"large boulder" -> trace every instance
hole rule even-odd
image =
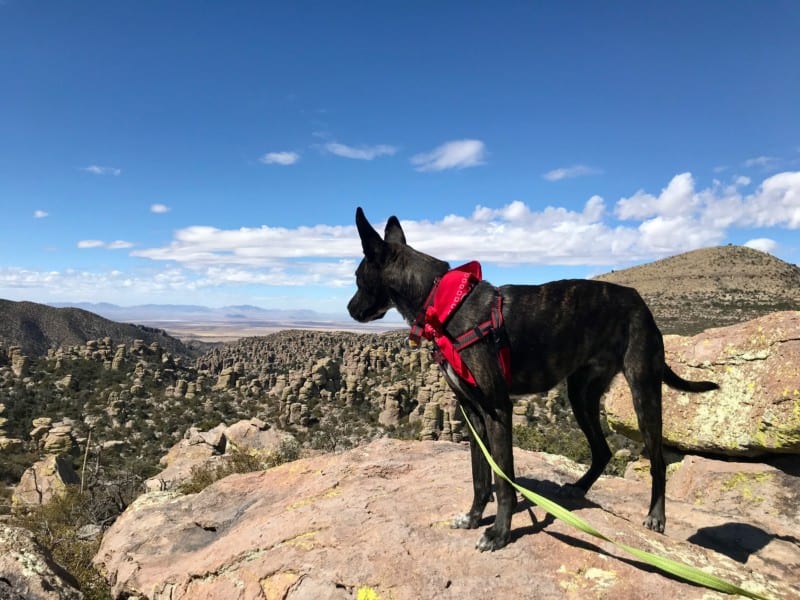
[[[35,541],[31,532],[27,529],[0,525],[0,599],[7,600],[80,600],[84,596],[77,588],[77,582],[55,563],[51,558]]]
[[[161,472],[145,481],[145,486],[148,491],[163,491],[175,489],[192,477],[193,469],[214,462],[219,462],[226,449],[226,439],[222,433],[225,428],[224,424],[221,424],[209,431],[201,431],[193,427],[188,430],[181,441],[175,444],[159,462],[164,468]]]
[[[182,440],[175,444],[159,462],[165,467],[162,471],[144,482],[147,491],[165,491],[175,489],[191,478],[195,469],[199,468],[220,466],[236,452],[246,453],[266,461],[270,460],[278,456],[294,455],[299,449],[299,444],[294,436],[269,425],[260,419],[254,418],[247,420],[242,420],[230,426],[221,424],[208,431],[201,431],[194,427],[189,429]]]
[[[80,484],[80,479],[75,471],[69,458],[59,455],[48,455],[47,457],[35,463],[24,472],[19,483],[14,489],[12,495],[12,505],[17,507],[22,506],[35,506],[47,504],[56,496],[64,493],[67,486]]]
[[[299,444],[293,435],[275,427],[271,427],[265,422],[257,418],[252,418],[248,420],[242,420],[226,428],[223,433],[229,444],[228,451],[234,451],[245,452],[266,458],[272,455],[277,455],[290,448],[298,448]]]
[[[115,598],[225,599],[392,598],[397,600],[425,598],[612,598],[619,600],[650,598],[713,599],[726,597],[658,573],[615,547],[579,532],[522,502],[513,518],[511,544],[496,553],[480,553],[474,548],[481,530],[450,529],[450,519],[471,503],[470,451],[466,445],[447,442],[413,442],[382,439],[348,452],[299,460],[265,471],[229,476],[189,497],[171,492],[148,493],[136,500],[106,533],[94,562],[112,583]],[[654,533],[640,525],[649,505],[649,483],[603,476],[586,499],[567,504],[598,529],[627,544],[681,560],[777,600],[795,598],[800,594],[797,502],[784,521],[762,520],[763,515],[696,502],[694,491],[686,491],[687,500],[667,498],[667,536]],[[557,484],[573,481],[582,468],[561,457],[515,450],[518,480],[539,493],[550,495]],[[696,543],[691,538],[701,532],[731,531],[726,523],[747,528],[742,533],[762,532],[756,544],[747,536],[715,544],[710,533]],[[797,499],[797,477],[787,477],[782,497]],[[485,523],[489,524],[494,504],[490,504]]]
[[[729,456],[754,457],[776,453],[800,455],[800,311],[787,311],[772,314],[741,324],[708,330],[692,337],[665,336],[666,358],[668,364],[682,377],[695,380],[712,380],[720,384],[721,390],[697,394],[689,394],[663,387],[663,436],[665,443],[686,452],[698,452]],[[635,439],[640,439],[629,389],[623,377],[617,376],[604,400],[608,421],[613,429]]]

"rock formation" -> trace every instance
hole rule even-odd
[[[7,424],[8,420],[4,415],[6,408],[4,403],[0,403],[0,452],[6,451],[9,452],[13,452],[19,450],[23,445],[23,441],[17,438],[8,437],[4,426]]]
[[[22,528],[0,525],[0,600],[81,600],[84,596],[75,586],[74,580],[65,573],[36,543],[31,532]]]
[[[788,311],[769,315],[744,323],[710,330],[691,337],[665,336],[666,360],[678,374],[686,378],[712,380],[720,384],[721,390],[700,394],[688,394],[664,387],[664,443],[686,452],[700,452],[721,455],[747,457],[763,456],[775,453],[800,454],[800,312]],[[608,421],[613,428],[635,438],[638,433],[629,390],[623,379],[618,376],[605,400]]]
[[[613,598],[617,600],[648,598],[710,599],[723,596],[660,574],[613,546],[582,534],[523,502],[514,517],[512,543],[501,551],[482,554],[473,548],[481,530],[451,530],[450,518],[467,507],[472,497],[468,446],[443,442],[406,442],[384,439],[342,454],[317,456],[264,471],[227,477],[198,493],[182,497],[173,492],[151,492],[137,499],[107,532],[94,562],[112,583],[115,597],[190,599],[337,598],[365,597],[404,599],[433,598]],[[689,563],[777,600],[796,598],[800,592],[800,542],[797,538],[799,479],[773,467],[741,472],[728,464],[694,457],[673,474],[668,488],[667,535],[655,534],[640,525],[649,503],[649,484],[633,480],[601,477],[587,499],[567,504],[580,516],[618,541]],[[551,495],[557,484],[573,480],[580,467],[560,457],[515,450],[518,480],[540,494]]]
[[[244,452],[266,461],[274,454],[284,453],[295,457],[299,448],[297,440],[289,433],[273,428],[258,418],[243,420],[228,427],[222,424],[208,431],[191,428],[180,442],[174,445],[160,461],[164,469],[159,473],[146,481],[145,486],[148,491],[163,491],[176,489],[191,477],[194,468],[208,466],[225,461],[235,452]]]
[[[64,492],[67,485],[75,485],[80,483],[80,479],[74,469],[70,460],[60,455],[52,454],[37,462],[25,471],[18,485],[14,488],[12,496],[12,506],[34,506],[46,504],[56,495]]]

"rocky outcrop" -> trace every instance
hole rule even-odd
[[[80,484],[80,480],[69,459],[59,455],[50,455],[28,468],[23,474],[19,484],[13,489],[12,500],[12,506],[36,506],[46,504],[56,495],[64,493],[66,486]]]
[[[296,448],[300,446],[295,437],[286,432],[270,426],[260,419],[255,418],[248,420],[242,420],[223,430],[222,434],[227,441],[229,450],[234,451],[246,452],[267,458],[270,454],[276,454],[290,447]]]
[[[299,448],[298,442],[291,434],[271,427],[260,419],[254,418],[247,420],[242,420],[230,426],[222,424],[208,431],[202,431],[193,427],[188,430],[183,439],[172,447],[159,463],[164,469],[159,473],[145,481],[145,486],[148,491],[164,491],[176,489],[192,477],[194,468],[209,467],[229,459],[232,453],[239,452],[250,454],[264,461],[280,454],[296,455]]]
[[[9,420],[4,415],[6,408],[4,403],[0,403],[0,451],[15,452],[22,448],[23,444],[22,440],[16,438],[8,437],[5,427]]]
[[[725,596],[665,576],[645,566],[615,547],[580,533],[523,502],[514,516],[512,543],[496,553],[478,553],[474,547],[481,531],[450,529],[450,519],[469,504],[472,496],[468,446],[443,442],[406,442],[384,439],[348,452],[305,459],[264,471],[226,477],[195,495],[181,496],[173,492],[147,493],[132,504],[107,532],[94,562],[112,583],[114,596],[159,599],[370,598],[609,598],[624,600],[646,598],[712,599]],[[586,500],[569,503],[577,514],[619,541],[688,563],[778,600],[800,595],[800,541],[797,537],[798,478],[777,469],[742,477],[749,482],[769,479],[774,499],[758,501],[763,492],[739,483],[738,476],[708,459],[694,459],[678,484],[672,485],[684,466],[669,480],[666,535],[655,534],[640,525],[649,503],[649,484],[631,479],[601,477]],[[561,457],[515,450],[518,480],[540,494],[551,495],[557,484],[573,480],[581,468]],[[720,481],[714,496],[704,485],[708,481]]]
[[[0,525],[0,597],[4,600],[80,600],[84,595],[76,588],[75,581],[58,566],[34,540],[33,534],[25,529]]]
[[[688,394],[663,387],[664,443],[687,452],[700,452],[732,456],[754,457],[775,453],[800,454],[800,312],[788,311],[768,315],[742,324],[709,330],[693,337],[665,336],[666,360],[678,374],[685,378],[713,380],[721,386],[721,390],[700,394]],[[623,378],[618,376],[605,399],[608,422],[616,430],[636,438],[638,433],[629,390]]]
[[[29,373],[30,360],[27,355],[23,354],[21,347],[17,346],[11,346],[8,352],[12,371],[16,377],[21,378],[27,377]]]
[[[64,419],[55,423],[51,417],[41,417],[32,420],[33,428],[29,434],[31,440],[35,443],[37,448],[49,454],[59,455],[64,454],[76,453],[79,449],[74,433],[74,422],[70,419]]]

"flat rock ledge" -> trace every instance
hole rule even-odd
[[[474,547],[482,531],[450,529],[450,520],[472,500],[468,446],[447,442],[411,442],[383,439],[345,453],[305,459],[260,472],[229,476],[197,494],[182,496],[173,491],[146,493],[130,506],[106,533],[94,562],[112,583],[115,598],[180,599],[327,599],[514,598],[712,599],[726,596],[667,577],[615,547],[577,531],[522,501],[513,519],[513,539],[508,546],[494,553],[479,553]],[[765,465],[743,474],[725,462],[717,496],[705,495],[716,461],[692,457],[672,473],[680,485],[670,487],[667,505],[667,535],[656,534],[640,526],[649,504],[649,481],[634,472],[630,479],[602,477],[585,500],[566,502],[578,515],[620,542],[686,562],[774,599],[800,598],[800,542],[798,538],[800,486],[795,472]],[[562,457],[514,450],[519,482],[551,498],[558,484],[573,481],[583,468]],[[489,504],[485,526],[491,522],[494,504]],[[759,500],[761,493],[777,497]]]

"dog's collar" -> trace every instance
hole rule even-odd
[[[441,331],[445,323],[478,282],[482,281],[482,271],[480,263],[476,261],[472,261],[446,272],[442,277],[436,279],[422,307],[412,323],[407,344],[411,348],[417,348],[422,338],[433,339],[437,333]]]

